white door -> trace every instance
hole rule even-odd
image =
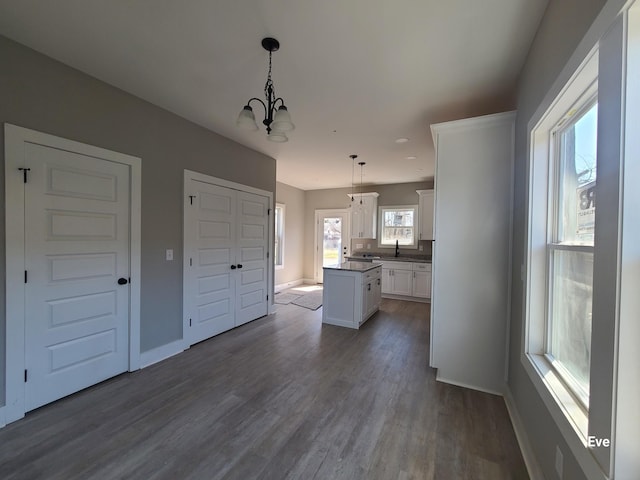
[[[189,266],[185,271],[184,301],[188,308],[189,321],[188,340],[191,345],[233,328],[235,324],[235,282],[232,267],[235,267],[236,207],[236,192],[232,189],[192,180],[185,210],[185,252],[188,257]]]
[[[187,341],[191,345],[267,314],[269,222],[269,198],[264,196],[189,178],[186,184],[185,226],[184,237],[185,264],[183,293],[186,317]]]
[[[237,242],[235,279],[236,283],[236,326],[268,314],[267,289],[268,261],[269,207],[269,199],[265,196],[244,192],[237,192]]]
[[[130,173],[129,166],[94,157],[32,143],[25,143],[25,166],[29,169],[25,192],[25,362],[27,381],[25,385],[25,411],[31,410],[128,370],[129,353],[130,199]]]
[[[316,281],[323,284],[323,267],[331,267],[339,265],[345,261],[345,257],[349,255],[350,248],[349,225],[349,210],[316,210]]]

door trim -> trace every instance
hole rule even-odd
[[[130,170],[130,272],[131,278],[129,312],[129,371],[140,369],[140,326],[141,242],[141,158],[131,156],[5,123],[4,127],[5,139],[5,246],[6,268],[5,276],[6,294],[6,350],[5,381],[6,389],[5,406],[0,411],[0,425],[12,422],[23,417],[25,413],[25,393],[24,380],[25,358],[25,308],[24,304],[25,292],[24,275],[25,255],[24,216],[25,208],[24,199],[23,172],[18,170],[23,163],[24,143],[29,142],[100,158],[129,166]]]
[[[314,239],[314,282],[319,283],[319,245],[318,238],[319,240],[319,220],[321,216],[326,216],[335,214],[338,215],[345,215],[346,222],[344,227],[347,233],[347,256],[350,255],[351,245],[351,209],[347,208],[343,209],[316,209],[315,212]]]
[[[186,246],[186,239],[185,237],[187,230],[185,210],[189,201],[189,184],[192,180],[254,194],[260,195],[268,198],[268,206],[270,219],[268,223],[268,244],[269,260],[267,263],[267,290],[269,297],[267,304],[267,314],[272,314],[274,311],[274,267],[273,263],[274,237],[274,232],[275,226],[273,221],[274,203],[274,194],[271,192],[242,184],[215,177],[191,170],[185,169],[183,175],[183,290],[183,328],[182,341],[183,351],[191,347],[190,340],[188,337],[189,319],[189,314],[185,300],[186,296],[185,292],[186,284],[185,280],[188,275],[188,266],[189,258]]]

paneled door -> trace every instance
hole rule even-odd
[[[129,329],[130,223],[130,172],[128,166],[99,158],[34,143],[24,143],[24,151],[28,180],[25,184],[25,411],[31,410],[128,370]]]
[[[189,322],[188,339],[191,345],[234,327],[235,323],[235,279],[233,275],[235,267],[236,211],[236,192],[232,189],[193,180],[189,191],[188,204],[185,208],[185,252],[188,256],[189,265],[185,272],[184,301],[188,309]]]
[[[185,184],[186,195],[185,216],[185,243],[184,298],[187,334],[186,339],[191,345],[267,314],[268,310],[268,292],[269,197],[190,178]]]
[[[236,292],[236,326],[266,315],[268,310],[267,291],[268,260],[269,206],[269,199],[263,196],[241,191],[237,193],[237,213]]]

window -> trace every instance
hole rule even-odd
[[[380,235],[379,246],[395,246],[397,241],[399,246],[408,246],[415,247],[416,243],[415,238],[416,233],[415,228],[417,206],[413,205],[408,206],[400,206],[380,207]]]
[[[529,169],[529,206],[526,281],[526,321],[523,363],[539,393],[560,408],[550,410],[561,424],[570,425],[584,442],[588,434],[591,379],[592,303],[593,293],[595,236],[595,189],[597,178],[596,164],[598,108],[598,53],[597,49],[584,63],[531,130],[531,161]]]
[[[584,408],[588,408],[591,337],[591,312],[593,281],[593,258],[594,236],[597,128],[597,103],[591,101],[578,110],[573,108],[551,135],[555,154],[551,158],[551,173],[552,197],[548,210],[548,219],[552,226],[548,249],[548,309],[546,327],[545,354],[552,366]]]
[[[274,264],[276,268],[284,268],[284,226],[285,206],[282,204],[276,204],[274,217],[275,223],[274,235],[275,239],[274,256]]]

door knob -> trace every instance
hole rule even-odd
[[[240,269],[244,266],[242,264],[238,264],[237,267],[239,269]]]
[[[122,277],[118,279],[117,283],[120,285],[124,285],[128,283],[128,279]]]
[[[233,270],[237,268],[236,265],[231,265],[230,269],[231,268]]]

